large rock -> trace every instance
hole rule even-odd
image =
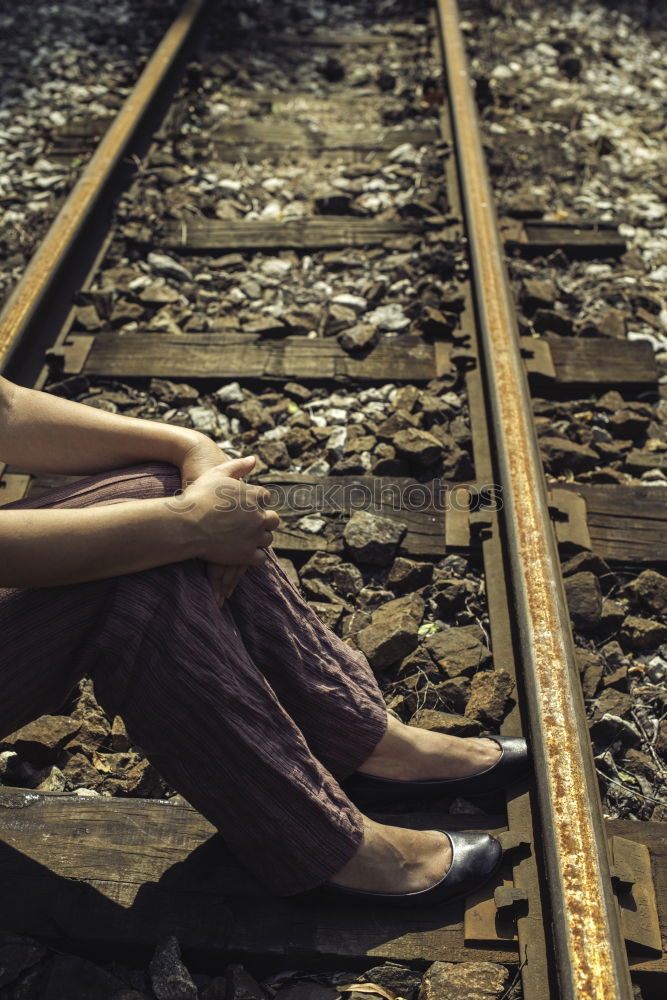
[[[197,1000],[198,994],[197,988],[181,959],[178,941],[173,935],[158,944],[150,963],[149,970],[152,990],[158,1000]]]
[[[574,627],[584,632],[592,632],[599,626],[602,612],[602,596],[599,582],[596,576],[591,572],[580,572],[566,578],[564,582],[568,606]]]
[[[540,437],[539,442],[540,450],[544,461],[551,472],[555,474],[569,470],[580,472],[594,468],[599,463],[599,458],[596,452],[587,446],[581,445],[565,438],[549,437]]]
[[[441,457],[443,451],[443,447],[439,440],[428,432],[414,427],[410,427],[397,432],[392,442],[399,456],[419,465],[426,466],[431,465]]]
[[[374,967],[364,972],[359,978],[361,982],[377,984],[385,989],[391,990],[398,997],[402,997],[406,1000],[416,1000],[419,991],[421,980],[420,974],[414,970],[392,962],[388,962],[378,966]]]
[[[70,790],[75,790],[79,788],[83,788],[96,789],[99,784],[103,780],[103,776],[98,772],[83,753],[75,753],[69,759],[65,765],[61,766]]]
[[[465,715],[470,718],[479,720],[489,725],[498,725],[504,717],[508,699],[514,687],[514,682],[508,672],[503,670],[484,670],[474,675],[471,684],[471,694],[465,709]]]
[[[284,440],[262,442],[257,445],[256,451],[259,457],[265,462],[268,467],[282,470],[290,467],[291,459],[287,447]]]
[[[275,427],[275,422],[270,412],[256,398],[252,398],[240,403],[235,403],[227,407],[227,415],[231,417],[237,417],[241,422],[244,428],[260,431],[265,431]]]
[[[561,564],[561,572],[564,577],[571,576],[580,572],[592,572],[598,577],[605,577],[609,580],[614,576],[607,563],[591,551],[585,550],[576,554]]]
[[[647,569],[640,573],[638,577],[627,586],[624,592],[633,603],[637,603],[650,612],[658,614],[667,614],[667,577],[651,569]]]
[[[226,973],[227,1000],[265,1000],[266,995],[264,990],[249,972],[241,964],[233,964],[228,966]]]
[[[630,712],[633,703],[631,695],[613,688],[606,688],[600,695],[595,703],[592,715],[592,721],[597,721],[607,714],[618,717],[622,717]]]
[[[414,714],[409,723],[419,728],[461,737],[478,736],[482,731],[482,725],[479,720],[471,719],[466,716],[429,709],[421,709]]]
[[[622,625],[627,613],[627,609],[621,603],[608,598],[603,598],[600,622],[600,627],[605,634],[615,634]]]
[[[523,286],[521,296],[522,301],[528,310],[532,311],[541,307],[552,307],[558,294],[557,288],[553,280],[547,278],[543,279],[537,278],[526,278],[523,282]]]
[[[111,723],[96,700],[92,681],[88,678],[84,678],[79,684],[80,692],[74,709],[71,714],[73,719],[80,721],[81,727],[68,746],[68,750],[75,751],[82,748],[86,752],[96,748],[111,738]]]
[[[311,601],[309,604],[321,622],[329,629],[334,630],[339,623],[345,610],[345,606],[341,603],[333,603],[321,601]]]
[[[345,330],[338,335],[338,342],[344,350],[351,352],[362,351],[374,346],[377,342],[379,338],[379,333],[378,329],[375,325],[368,323],[359,323]]]
[[[123,988],[122,981],[86,959],[74,956],[57,954],[48,967],[44,982],[38,994],[41,1000],[95,1000],[110,997]]]
[[[580,649],[575,649],[575,657],[578,669],[580,674],[584,698],[589,699],[594,698],[604,672],[604,662],[599,654]]]
[[[415,590],[430,583],[433,575],[433,563],[419,562],[404,558],[399,556],[394,562],[387,577],[387,584],[399,593]]]
[[[76,736],[81,727],[81,722],[66,716],[46,715],[28,724],[0,741],[0,750],[14,750],[33,764],[41,766],[54,762],[63,748]]]
[[[470,680],[464,676],[459,676],[439,682],[435,685],[441,704],[437,707],[441,707],[447,711],[452,710],[457,713],[464,714],[466,706],[470,696],[471,684]]]
[[[505,994],[509,978],[509,973],[505,966],[487,962],[468,962],[456,963],[434,962],[423,976],[419,1000],[502,1000]]]
[[[309,601],[314,601],[334,603],[341,603],[338,596],[331,586],[322,579],[317,577],[304,577],[301,585],[304,593]]]
[[[159,378],[152,378],[149,384],[149,393],[157,397],[171,407],[176,407],[194,405],[199,401],[200,394],[198,389],[188,384]],[[234,383],[237,387],[239,383]]]
[[[661,757],[664,762],[667,763],[667,719],[663,718],[659,723],[658,730],[654,746],[657,754]]]
[[[636,651],[642,651],[656,647],[667,640],[667,625],[637,616],[627,616],[620,631],[620,640],[624,648]]]
[[[463,674],[471,675],[481,668],[485,667],[491,660],[491,654],[487,647],[474,636],[471,632],[464,627],[448,627],[427,637],[424,644],[429,653],[446,677],[454,677]]]
[[[436,570],[431,588],[428,595],[439,617],[444,620],[451,620],[451,616],[464,607],[467,600],[474,591],[473,585],[467,579],[453,578],[447,575],[446,571]]]
[[[356,634],[356,642],[374,670],[382,670],[396,663],[416,648],[418,640],[418,631],[424,612],[424,602],[415,594],[388,602],[372,614],[370,625]]]
[[[642,739],[641,734],[635,725],[628,720],[606,712],[599,720],[591,724],[589,729],[591,738],[596,744],[607,746],[615,742],[619,742],[633,746],[641,745]]]
[[[46,954],[46,948],[29,938],[21,937],[11,934],[1,934],[0,939],[0,987],[4,986],[15,981],[23,971],[38,963]]]
[[[392,444],[397,434],[402,431],[417,427],[419,418],[407,410],[402,408],[397,408],[383,421],[377,426],[377,436],[379,440]]]
[[[352,556],[360,562],[374,565],[385,566],[392,562],[399,544],[406,532],[406,527],[399,522],[361,510],[353,513],[344,529],[343,536],[346,547]]]
[[[423,646],[419,645],[408,655],[402,660],[400,668],[396,677],[401,681],[409,677],[415,673],[429,681],[432,686],[442,681],[442,676],[438,667],[433,661],[431,657]]]
[[[333,569],[331,576],[332,585],[337,592],[345,597],[351,597],[357,595],[364,585],[362,573],[352,563],[346,562],[342,562]]]

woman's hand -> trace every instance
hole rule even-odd
[[[180,458],[178,465],[180,473],[182,489],[184,490],[198,479],[202,474],[223,463],[231,460],[229,456],[213,441],[204,434],[198,434],[195,440],[189,445]]]
[[[262,565],[266,559],[265,549],[273,543],[272,533],[280,521],[275,511],[265,510],[271,494],[265,489],[244,483],[241,479],[252,470],[256,460],[252,457],[230,460],[205,471],[177,498],[170,502],[172,509],[181,510],[190,521],[196,534],[195,542],[197,554],[214,565],[208,574],[220,602],[233,591],[247,565]]]
[[[185,452],[179,464],[183,491],[207,471],[231,460],[207,435],[202,435]],[[209,561],[207,565],[207,574],[219,606],[223,606],[224,600],[230,597],[246,570],[246,566],[234,566],[222,565]]]

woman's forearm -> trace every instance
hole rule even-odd
[[[163,461],[181,467],[185,454],[203,437],[197,431],[173,425],[117,415],[52,395],[18,386],[0,378],[0,460],[35,473],[60,473],[72,475],[86,475],[147,461]]]
[[[198,555],[197,533],[193,521],[165,499],[135,500],[84,509],[24,509],[3,511],[0,518],[0,587],[41,587],[76,583],[103,579],[187,559]]]

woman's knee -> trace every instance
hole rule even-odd
[[[31,497],[6,505],[6,509],[15,508],[35,509],[56,507],[65,508],[79,508],[136,499],[170,498],[176,495],[180,488],[180,478],[178,470],[170,464],[157,462],[139,464],[89,476],[48,491],[37,497]]]

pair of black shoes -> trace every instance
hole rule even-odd
[[[491,737],[501,748],[501,756],[491,767],[470,777],[421,781],[410,781],[380,778],[357,772],[340,784],[350,800],[360,807],[371,811],[406,803],[423,803],[462,795],[473,798],[499,791],[525,776],[529,769],[530,759],[528,747],[524,738]],[[437,883],[425,890],[412,893],[382,893],[350,888],[327,882],[299,896],[302,902],[342,905],[360,903],[389,904],[395,906],[427,905],[453,902],[469,895],[493,877],[502,862],[502,847],[497,839],[485,833],[448,832],[443,830],[451,842],[452,860],[446,875]]]

